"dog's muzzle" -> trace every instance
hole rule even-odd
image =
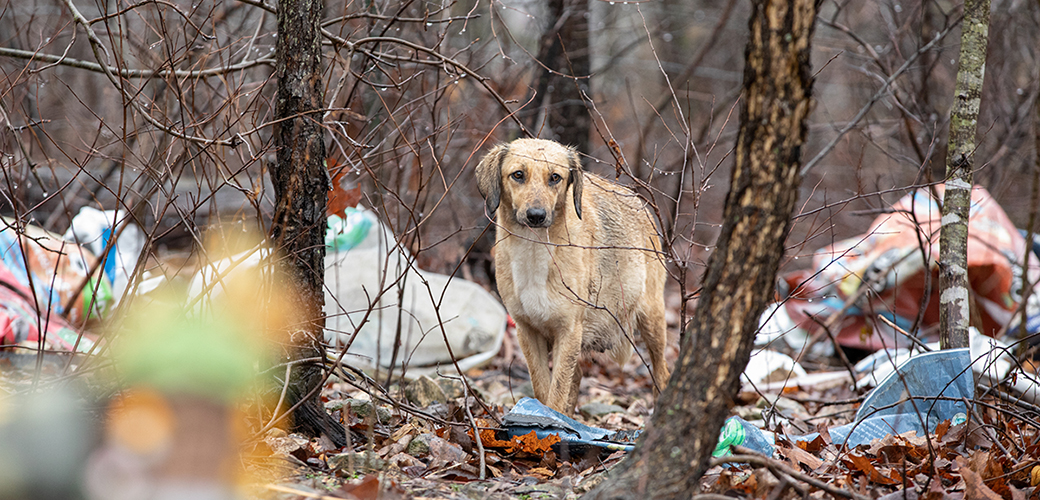
[[[543,227],[547,227],[551,221],[549,221],[546,210],[541,208],[531,208],[523,212],[523,220],[521,222],[530,227],[534,228]]]

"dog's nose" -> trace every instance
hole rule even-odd
[[[541,208],[532,208],[527,210],[526,215],[527,221],[529,225],[534,226],[540,226],[545,222],[546,218],[546,211]]]

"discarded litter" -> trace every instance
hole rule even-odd
[[[130,282],[145,244],[145,237],[140,228],[131,222],[126,212],[122,210],[100,210],[90,207],[83,207],[72,220],[64,236],[64,240],[76,243],[85,247],[98,257],[104,255],[103,274],[112,285],[113,297],[115,304],[121,300]]]
[[[562,456],[582,456],[595,449],[601,452],[623,451],[627,452],[632,450],[641,430],[624,430],[615,432],[583,424],[546,406],[536,399],[527,397],[518,401],[511,411],[502,418],[509,437],[522,436],[534,431],[540,440],[556,435],[561,440],[553,446],[554,451]],[[731,416],[725,423],[720,432],[720,437],[713,455],[717,457],[729,454],[732,446],[742,446],[767,456],[772,456],[775,450],[773,443],[774,439],[772,433],[759,429],[739,416]]]
[[[525,435],[533,431],[542,439],[554,435],[560,437],[561,441],[553,446],[555,452],[563,456],[581,456],[596,448],[603,452],[621,451],[631,451],[640,431],[624,431],[612,432],[605,429],[585,425],[544,405],[536,399],[526,397],[518,401],[511,411],[503,417],[503,422],[510,437]]]
[[[966,421],[967,409],[965,402],[974,397],[974,382],[970,349],[965,348],[933,351],[914,355],[905,360],[868,395],[858,410],[852,423],[829,428],[832,443],[853,446],[865,444],[890,434],[899,434],[913,430],[920,435],[933,431],[939,423],[949,419],[954,424]],[[816,435],[809,435],[798,439],[812,439]]]
[[[506,327],[506,312],[500,303],[479,285],[461,278],[420,270],[409,252],[399,246],[392,233],[369,211],[360,208],[347,212],[347,225],[330,226],[327,241],[333,243],[326,258],[326,286],[325,311],[328,316],[325,340],[335,347],[347,347],[354,363],[367,370],[405,369],[402,374],[407,378],[455,370],[453,357],[463,371],[490,361],[501,347]]]
[[[107,313],[112,303],[111,285],[101,275],[100,271],[89,274],[97,261],[90,251],[66,241],[60,236],[31,225],[19,227],[13,219],[3,218],[0,230],[0,329],[0,344],[16,344],[37,348],[42,338],[44,347],[50,349],[88,351],[93,345],[93,338],[79,333],[76,328],[84,324],[88,318],[98,318]]]
[[[718,457],[730,455],[734,446],[741,446],[752,450],[770,458],[775,453],[775,434],[760,429],[738,416],[731,416],[725,422],[721,430],[719,440],[711,456]]]
[[[928,190],[917,190],[898,201],[888,212],[877,217],[866,234],[840,241],[815,251],[810,268],[785,275],[781,285],[789,290],[783,304],[783,314],[763,315],[763,329],[771,339],[790,331],[792,336],[804,338],[804,332],[820,332],[818,321],[825,321],[834,316],[837,321],[832,328],[840,345],[873,351],[879,349],[912,346],[908,340],[889,325],[873,320],[880,314],[905,331],[914,324],[921,307],[927,273],[931,275],[931,289],[919,326],[921,331],[938,324],[938,240],[941,215],[939,205]],[[985,189],[977,186],[972,189],[968,245],[968,275],[972,296],[978,304],[978,325],[983,335],[994,336],[1006,325],[1014,332],[1022,315],[1017,314],[1023,280],[1022,263],[1027,250],[1025,239],[998,204]],[[1040,271],[1033,259],[1028,272],[1030,282],[1037,283]],[[1040,307],[1030,307],[1029,315],[1040,314]],[[943,196],[942,186],[934,186],[938,196]],[[1030,319],[1026,325],[1040,325],[1040,321]],[[927,254],[927,267],[922,257]]]
[[[751,357],[741,377],[742,382],[756,384],[778,381],[806,375],[804,368],[788,355],[776,351],[765,349],[756,349],[752,351]]]
[[[328,217],[326,237],[326,244],[329,252],[345,252],[355,248],[373,247],[382,244],[392,246],[395,241],[391,232],[382,225],[374,213],[362,207],[346,207],[343,216],[334,213]],[[378,234],[372,231],[373,227],[379,228],[382,232]]]
[[[396,374],[409,379],[424,375],[434,376],[441,372],[455,373],[455,360],[463,371],[479,366],[491,360],[498,352],[504,339],[507,317],[503,306],[479,285],[464,279],[418,269],[413,256],[396,241],[392,232],[369,210],[359,207],[346,209],[343,217],[331,216],[326,234],[325,285],[326,341],[334,348],[347,348],[346,358],[351,365],[369,371],[394,369]],[[198,311],[208,307],[214,297],[224,292],[222,282],[237,273],[263,265],[272,252],[263,244],[248,251],[207,265],[194,276],[189,289],[189,305]]]

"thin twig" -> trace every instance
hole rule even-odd
[[[833,495],[854,500],[870,500],[868,497],[831,485],[802,472],[794,469],[779,461],[760,455],[752,453],[744,453],[737,455],[733,455],[711,459],[710,466],[719,466],[729,463],[746,463],[768,468],[772,472],[785,474]],[[737,445],[734,450],[741,451],[751,451]]]
[[[886,95],[889,87],[905,72],[909,69],[918,58],[930,50],[941,41],[956,27],[960,24],[961,17],[957,19],[934,37],[931,41],[920,48],[910,57],[893,73],[888,77],[882,85],[860,110],[816,156],[801,168],[799,175],[803,177],[837,146],[842,137],[858,125],[877,101]]]

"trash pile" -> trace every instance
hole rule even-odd
[[[867,233],[815,251],[811,268],[783,276],[781,300],[764,313],[752,360],[743,376],[746,391],[761,394],[782,394],[792,388],[811,388],[820,383],[839,383],[867,393],[850,423],[795,432],[774,424],[768,427],[756,417],[731,416],[722,429],[715,456],[725,456],[737,445],[770,456],[793,442],[811,443],[823,438],[829,445],[856,447],[890,435],[925,434],[972,420],[975,391],[998,387],[1034,405],[1040,405],[1040,385],[1034,375],[1022,370],[1011,356],[1009,338],[1040,331],[1040,289],[1031,291],[1025,329],[1020,326],[1024,276],[1031,284],[1040,281],[1040,259],[1022,265],[1033,249],[985,189],[974,189],[969,227],[968,271],[973,300],[971,349],[941,350],[937,347],[939,207],[928,191],[921,190],[900,200],[890,212],[876,217]],[[479,285],[459,278],[418,269],[415,257],[374,213],[360,206],[346,207],[328,218],[326,270],[326,341],[354,367],[413,381],[442,375],[436,383],[489,362],[501,349],[509,317],[499,302]],[[97,339],[82,332],[89,321],[105,317],[127,292],[143,247],[143,235],[122,213],[84,208],[63,237],[4,218],[0,238],[0,343],[86,352]],[[530,435],[538,448],[562,458],[629,451],[640,431],[614,431],[581,423],[528,398],[521,398],[507,413],[488,443],[507,450]],[[261,244],[252,250],[202,267],[190,283],[187,305],[199,311],[225,292],[224,282],[238,272],[263,266],[272,253]],[[874,353],[846,370],[808,374],[798,360],[833,343]],[[346,421],[354,410],[339,410]]]
[[[812,267],[781,277],[781,301],[764,312],[751,361],[742,378],[746,389],[770,393],[851,381],[856,389],[875,387],[860,406],[851,423],[827,429],[834,444],[862,445],[883,437],[913,431],[920,437],[945,421],[955,425],[968,419],[967,401],[975,399],[975,390],[997,388],[1032,405],[1040,404],[1040,382],[1034,374],[1018,365],[1010,353],[1014,341],[1040,332],[1040,287],[1034,285],[1028,297],[1026,328],[1021,328],[1023,276],[1036,285],[1040,274],[1036,244],[1030,245],[985,188],[974,187],[969,220],[968,275],[972,305],[971,349],[939,351],[938,339],[939,318],[938,245],[941,214],[937,201],[944,191],[940,184],[932,195],[928,190],[914,191],[872,222],[867,233],[831,244],[814,252]],[[829,335],[840,346],[873,353],[848,370],[807,374],[795,358],[834,355]],[[813,433],[790,439],[812,440],[819,434]]]
[[[83,327],[92,321],[104,318],[122,298],[144,245],[144,238],[139,228],[129,221],[124,211],[104,211],[85,206],[73,220],[64,237],[4,216],[0,230],[0,345],[15,345],[52,350],[89,352],[97,339],[91,334],[81,334]]]
[[[393,369],[395,375],[407,379],[440,373],[458,374],[453,357],[462,371],[480,366],[495,356],[501,347],[507,324],[506,310],[492,295],[475,283],[459,278],[418,269],[414,256],[400,244],[392,231],[369,209],[349,206],[329,216],[326,235],[325,284],[326,341],[333,349],[334,356],[345,349],[344,360],[354,367],[373,373]],[[271,253],[261,244],[251,250],[204,266],[193,278],[189,291],[189,306],[198,310],[206,307],[213,297],[222,293],[224,278],[261,265]]]
[[[873,221],[865,234],[834,243],[818,250],[813,255],[811,268],[785,275],[781,281],[783,301],[763,318],[764,329],[773,335],[768,340],[782,339],[793,348],[800,349],[808,336],[820,334],[825,323],[842,346],[872,351],[914,345],[904,333],[916,326],[915,336],[925,343],[937,340],[939,317],[938,263],[941,210],[937,201],[943,194],[943,187],[937,184],[935,196],[923,189],[906,196]],[[1018,333],[1021,315],[1017,313],[1022,299],[1023,267],[1026,255],[1032,248],[999,205],[984,188],[976,186],[972,191],[968,236],[968,276],[972,300],[972,325],[985,336],[996,337]],[[1034,285],[1030,295],[1028,335],[1040,331],[1040,289]],[[1028,266],[1029,282],[1036,284],[1040,275],[1040,266],[1035,255]]]
[[[458,375],[452,359],[457,360],[458,368],[464,371],[484,364],[497,354],[502,344],[507,323],[506,310],[494,297],[477,284],[460,278],[422,270],[416,266],[415,259],[370,210],[347,207],[344,217],[330,216],[327,238],[325,311],[327,315],[326,342],[347,350],[352,364],[369,371],[394,369],[396,375],[407,378],[444,373]]]

